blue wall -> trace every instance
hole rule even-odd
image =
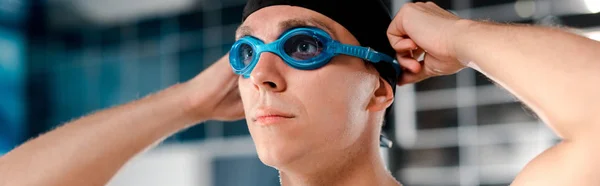
[[[4,28],[0,27],[0,154],[4,153],[9,150],[22,140],[24,133],[24,101],[23,97],[24,93],[24,40],[22,35],[14,30]]]
[[[25,39],[22,30],[24,19],[27,12],[27,1],[21,0],[0,0],[0,156],[11,149],[23,140],[25,133],[24,110],[24,96],[25,70],[24,66],[25,62],[24,56],[25,46]]]

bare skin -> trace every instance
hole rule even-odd
[[[290,186],[299,185],[353,185],[357,186],[380,185],[400,185],[385,168],[379,152],[379,143],[380,125],[385,110],[393,102],[393,93],[390,85],[381,78],[372,66],[367,66],[361,59],[348,56],[338,56],[333,58],[327,66],[313,70],[299,70],[289,66],[278,56],[272,53],[262,53],[256,66],[248,78],[239,78],[238,82],[250,133],[256,145],[258,155],[262,162],[280,170],[282,185]],[[329,32],[334,39],[346,44],[358,45],[358,41],[343,27],[334,21],[316,12],[303,8],[288,6],[270,6],[257,11],[248,17],[238,30],[238,37],[250,35],[269,43],[277,39],[286,30],[296,27],[317,27]],[[261,120],[260,115],[271,111],[292,117],[270,125],[265,119]]]
[[[76,120],[27,142],[0,158],[0,185],[5,186],[17,185],[22,186],[46,185],[50,186],[105,185],[116,172],[132,157],[168,136],[195,123],[213,118],[226,119],[237,119],[243,117],[243,112],[237,88],[237,75],[232,73],[227,61],[225,57],[190,81],[173,86],[161,92],[127,104],[99,112]],[[216,76],[221,78],[212,79]]]
[[[264,163],[281,171],[282,185],[400,185],[385,168],[379,152],[379,137],[383,114],[393,101],[393,93],[390,85],[381,78],[373,67],[365,64],[361,59],[347,56],[337,56],[325,67],[309,71],[293,69],[274,54],[264,52],[248,80],[233,74],[226,56],[190,81],[126,105],[100,112],[67,124],[21,146],[0,159],[0,173],[7,172],[10,178],[0,185],[104,185],[127,160],[162,138],[197,122],[211,120],[241,119],[245,115],[260,158]],[[290,28],[310,26],[324,28],[336,39],[343,43],[358,45],[356,39],[343,27],[329,18],[307,9],[287,6],[275,6],[259,10],[248,18],[242,26],[253,32],[245,34],[254,36],[268,43],[278,38],[281,33]],[[261,124],[260,115],[275,113],[290,115],[294,117],[268,126]],[[30,180],[27,175],[42,175]]]
[[[307,184],[348,185],[398,185],[379,166],[380,160],[372,154],[377,151],[376,136],[381,113],[392,101],[390,86],[377,77],[377,72],[352,58],[340,57],[318,71],[300,71],[287,67],[274,54],[264,53],[250,79],[242,79],[231,72],[226,56],[193,79],[137,101],[86,116],[45,134],[22,145],[0,158],[0,185],[103,185],[131,158],[161,139],[193,124],[210,119],[233,120],[246,117],[261,160],[266,164],[281,169],[283,185]],[[528,164],[515,180],[513,185],[599,185],[600,148],[594,143],[600,130],[600,86],[591,86],[600,82],[600,52],[600,43],[572,34],[557,30],[527,26],[514,26],[491,24],[460,19],[431,3],[407,3],[397,14],[388,31],[390,42],[397,51],[400,63],[407,71],[399,82],[400,86],[432,77],[451,74],[468,67],[477,69],[515,95],[531,108],[563,139],[561,143],[543,153]],[[347,106],[352,114],[350,120],[363,120],[353,125],[341,122],[333,126],[299,126],[301,130],[313,132],[311,127],[318,127],[341,140],[325,141],[329,148],[308,152],[313,144],[323,143],[317,139],[311,139],[307,146],[301,146],[284,153],[280,147],[286,144],[295,144],[294,139],[278,136],[251,122],[261,106],[269,106],[295,116],[287,122],[300,124],[328,122],[321,114],[310,112],[318,106],[331,107],[332,103],[344,103],[344,100],[323,100],[330,105],[313,105],[305,100],[316,96],[313,92],[296,93],[288,91],[308,86],[299,79],[314,83],[308,74],[313,73],[325,76],[329,73],[353,73],[357,74],[345,85],[363,87],[344,93],[358,101],[345,103],[358,106]],[[269,16],[276,23],[292,17],[285,12],[308,16],[327,23],[327,19],[303,11],[286,9],[282,12],[262,11],[266,15],[276,14],[285,17]],[[255,35],[268,43],[277,38],[280,30],[274,22],[269,29],[254,26]],[[357,42],[351,37],[343,37],[344,32],[329,22],[336,31],[336,38],[346,43]],[[286,134],[315,138],[304,133],[295,133],[281,125],[274,129]],[[345,170],[344,176],[327,178],[313,174],[324,173],[335,175],[336,171]],[[425,62],[419,63],[412,56],[426,50]],[[331,162],[317,161],[320,154],[328,157]],[[281,140],[269,146],[265,140],[270,138]],[[310,159],[322,164],[304,166]],[[352,178],[362,171],[366,172],[360,180]],[[341,118],[348,113],[333,113]],[[360,145],[373,148],[357,150]],[[281,102],[293,105],[282,108]],[[253,26],[251,21],[243,24]],[[338,156],[348,152],[349,156]]]
[[[600,42],[555,29],[526,26],[511,26],[463,20],[431,3],[411,3],[405,5],[396,16],[388,31],[389,42],[398,50],[400,62],[409,72],[405,74],[400,84],[414,83],[427,78],[442,75],[452,74],[466,67],[471,67],[483,73],[498,84],[507,89],[527,105],[562,138],[562,142],[544,152],[527,165],[514,181],[512,185],[600,185],[600,159],[600,146],[596,145],[600,131],[600,86],[596,86],[600,80]],[[428,51],[422,64],[411,58],[407,49],[418,48],[417,52]]]

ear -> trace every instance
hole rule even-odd
[[[377,85],[375,90],[372,95],[371,99],[367,108],[367,110],[374,112],[382,111],[386,109],[391,105],[394,100],[394,96],[392,88],[390,84],[385,81],[382,77],[379,77],[378,81],[378,85]]]

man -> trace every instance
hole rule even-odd
[[[386,61],[370,61],[362,55],[352,56],[353,52],[335,51],[331,48],[353,47],[360,45],[371,47],[376,51],[395,55],[385,34],[391,20],[390,16],[380,1],[347,0],[343,1],[304,0],[300,1],[274,0],[250,0],[244,11],[244,21],[238,30],[236,43],[230,53],[230,61],[240,76],[238,83],[248,126],[259,156],[262,162],[279,170],[282,185],[399,185],[385,168],[379,152],[380,127],[386,109],[393,101],[393,89],[397,75],[391,57]],[[258,53],[260,45],[278,43],[283,46],[282,51],[276,50],[268,52]],[[337,52],[346,54],[337,55],[329,60],[317,60],[322,56]],[[246,58],[249,62],[241,62],[239,55],[246,52],[254,56]],[[325,65],[303,70],[305,64],[318,64]],[[351,14],[362,10],[370,14]],[[336,39],[340,44],[329,44]],[[241,68],[236,68],[238,60]]]
[[[234,63],[230,66],[226,56],[193,79],[132,103],[107,110],[79,119],[26,143],[0,158],[0,185],[104,185],[126,161],[155,142],[196,122],[212,119],[229,120],[241,118],[245,115],[260,158],[266,164],[281,170],[282,185],[398,185],[383,168],[379,159],[375,157],[380,122],[384,111],[393,101],[392,88],[381,72],[359,58],[339,54],[325,65],[315,69],[297,69],[288,57],[274,49],[254,57],[254,52],[246,47],[241,54],[232,57],[246,63]],[[594,143],[600,130],[600,117],[597,113],[600,108],[600,86],[592,86],[600,81],[599,43],[573,34],[546,28],[501,25],[460,19],[431,3],[407,3],[398,13],[387,29],[388,40],[396,52],[396,57],[405,71],[399,79],[399,85],[417,82],[430,77],[455,73],[466,66],[477,69],[514,94],[530,107],[563,138],[563,142],[545,152],[531,162],[515,180],[513,185],[599,185],[600,180],[597,175],[600,171],[600,148]],[[342,44],[355,45],[360,44],[345,27],[310,9],[294,6],[273,5],[263,7],[251,13],[241,25],[250,27],[237,33],[240,39],[250,36],[267,44],[279,41],[289,24],[278,24],[295,19],[312,19],[316,23],[305,22],[307,27],[321,27]],[[299,57],[314,54],[316,44],[309,47],[298,47]],[[255,64],[251,70],[230,72],[241,64]],[[414,57],[424,53],[424,61],[418,62]]]

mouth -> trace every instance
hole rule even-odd
[[[295,118],[295,116],[291,114],[280,111],[275,109],[269,108],[260,108],[262,109],[258,109],[255,115],[252,119],[253,122],[261,126],[265,126],[278,124],[291,119]]]

